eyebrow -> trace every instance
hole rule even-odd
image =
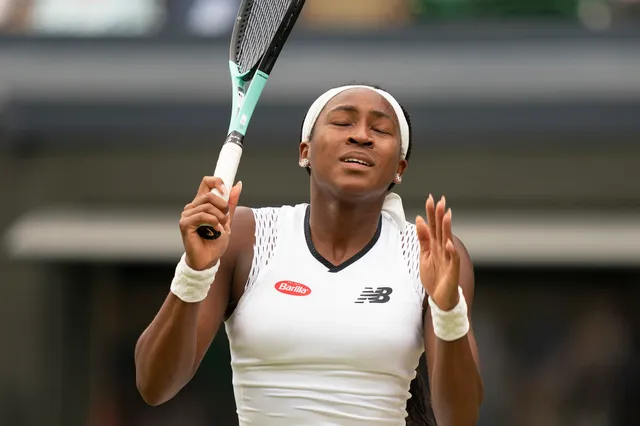
[[[339,105],[328,112],[335,112],[342,111],[359,113],[359,109],[352,105]],[[377,117],[381,117],[386,118],[393,122],[395,125],[395,121],[392,116],[382,111],[378,110],[373,110],[369,112],[369,113]]]

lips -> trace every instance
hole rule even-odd
[[[339,160],[344,163],[359,164],[368,167],[373,167],[375,164],[373,160],[367,155],[361,152],[350,152],[343,155]]]

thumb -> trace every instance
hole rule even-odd
[[[243,186],[242,181],[239,181],[231,190],[229,197],[228,203],[229,207],[229,219],[225,226],[225,232],[230,233],[232,221],[237,207],[242,190]]]
[[[416,216],[416,232],[422,251],[428,251],[430,248],[430,238],[428,226],[424,220],[421,216]]]

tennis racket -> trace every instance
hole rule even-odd
[[[305,4],[305,0],[243,0],[240,5],[231,40],[229,65],[232,84],[232,111],[228,135],[221,149],[213,176],[221,178],[225,186],[230,189],[233,185],[243,150],[245,134],[264,88],[276,62]],[[197,231],[200,237],[210,240],[219,238],[221,233],[209,224],[201,224]],[[228,194],[222,194],[215,188],[212,192],[228,201]]]

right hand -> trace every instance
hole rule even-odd
[[[215,188],[223,195],[227,190],[220,178],[208,176],[203,178],[196,195],[193,201],[184,207],[179,224],[188,266],[195,270],[204,270],[212,267],[220,260],[227,248],[230,240],[231,225],[243,185],[240,181],[231,189],[228,202],[210,191]],[[209,224],[222,233],[216,240],[207,240],[200,237],[196,231],[201,224]]]

